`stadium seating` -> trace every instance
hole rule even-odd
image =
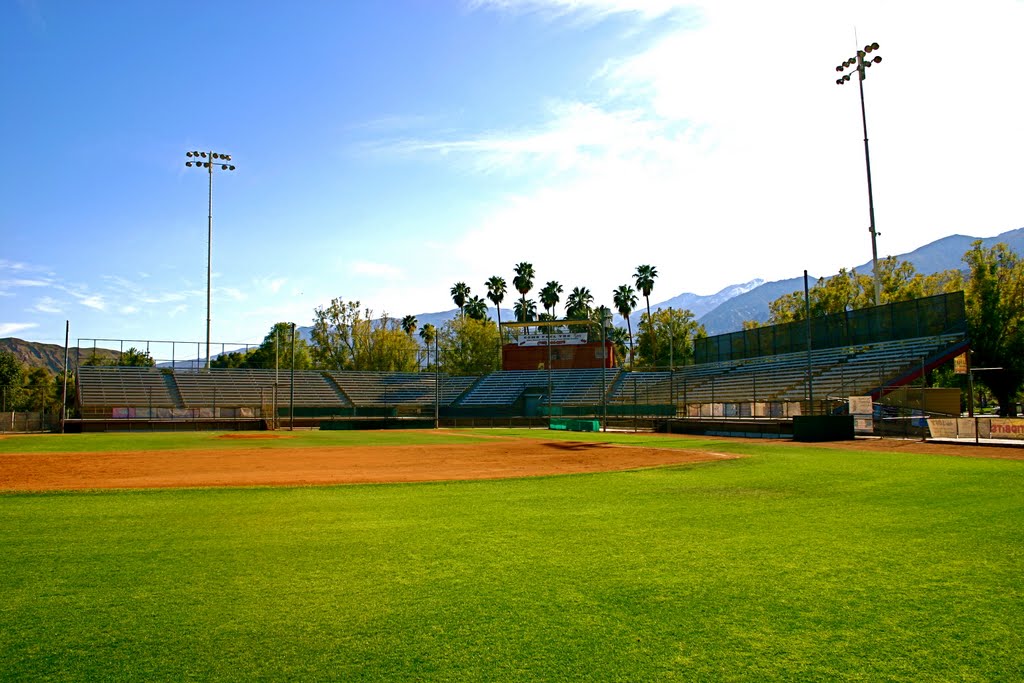
[[[676,406],[684,414],[718,414],[727,403],[743,407],[733,409],[758,414],[778,413],[775,408],[756,408],[757,404],[790,405],[808,400],[808,354],[803,352],[684,366],[669,372],[631,372],[614,369],[539,370],[494,372],[482,377],[454,377],[426,372],[416,373],[297,371],[293,373],[251,369],[174,370],[167,368],[102,367],[82,366],[78,371],[78,393],[84,416],[110,416],[112,410],[138,409],[140,414],[179,414],[175,412],[251,408],[256,416],[273,404],[276,380],[278,407],[289,403],[294,385],[294,406],[319,411],[365,407],[424,407],[436,405],[478,411],[493,408],[507,411],[529,394],[554,406],[597,406],[606,398],[610,405]],[[815,350],[810,354],[810,371],[815,399],[842,399],[851,395],[876,395],[891,390],[925,368],[961,349],[965,343],[963,333]]]

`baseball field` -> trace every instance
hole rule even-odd
[[[7,680],[394,680],[398,681],[707,680],[1024,680],[1024,463],[1016,451],[877,440],[817,446],[788,443],[625,433],[573,434],[535,430],[36,435],[0,437],[0,678]]]

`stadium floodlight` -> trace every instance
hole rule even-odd
[[[870,160],[865,110],[863,82],[866,77],[867,69],[873,65],[881,63],[882,57],[878,55],[868,58],[869,54],[879,49],[879,44],[875,42],[867,45],[862,49],[857,51],[857,55],[846,60],[836,67],[836,71],[841,73],[854,66],[858,75],[864,142],[869,208],[869,231],[871,236],[873,277],[875,305],[881,305],[881,288],[877,254],[877,235],[874,212]],[[846,73],[835,81],[838,85],[842,85],[851,80],[851,73]]]
[[[202,168],[207,170],[209,179],[208,192],[208,233],[207,266],[207,304],[206,327],[206,360],[205,367],[208,371],[210,366],[211,289],[212,241],[212,201],[213,171],[217,168],[224,171],[234,171],[236,167],[232,164],[224,163],[219,164],[200,160],[208,158],[214,160],[220,159],[224,162],[231,161],[230,155],[220,153],[196,151],[187,151],[185,166],[191,168]]]

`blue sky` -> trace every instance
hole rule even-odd
[[[207,175],[184,166],[187,149],[231,152],[237,171],[214,174],[213,340],[226,342],[258,341],[278,319],[309,325],[314,310],[337,296],[393,316],[451,309],[449,287],[461,280],[482,296],[487,276],[512,278],[516,262],[533,262],[539,281],[589,287],[602,304],[642,263],[659,271],[652,302],[687,292],[706,294],[745,280],[828,274],[871,258],[857,83],[837,87],[834,67],[866,42],[879,42],[883,59],[865,83],[880,255],[903,253],[952,232],[985,236],[1024,226],[1024,138],[1018,52],[1024,29],[1024,3],[1012,0],[897,2],[598,0],[413,0],[385,2],[92,2],[21,0],[0,5],[0,125],[6,134],[0,200],[0,335],[63,344],[65,319],[73,337],[196,341],[205,338]]]

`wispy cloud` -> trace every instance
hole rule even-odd
[[[101,311],[105,311],[107,307],[107,303],[101,295],[82,295],[76,297],[81,305],[85,306],[94,310]]]
[[[385,148],[404,154],[429,154],[461,160],[476,170],[485,173],[499,171],[524,174],[559,173],[571,170],[585,170],[594,164],[617,159],[643,159],[655,161],[679,142],[693,143],[698,141],[700,131],[693,129],[685,122],[654,117],[639,108],[608,108],[597,103],[574,101],[551,101],[546,108],[547,121],[532,129],[496,131],[459,139],[407,140],[383,144]]]
[[[13,335],[23,331],[38,327],[38,325],[34,323],[19,323],[14,322],[10,323],[0,323],[0,337],[5,337]]]
[[[559,16],[570,14],[581,14],[598,18],[623,13],[634,14],[644,18],[657,18],[692,5],[694,2],[682,2],[678,0],[470,0],[469,6],[474,9],[488,8],[509,12],[522,13],[539,12]]]
[[[60,304],[56,299],[47,296],[42,298],[36,302],[33,310],[44,313],[52,313],[54,314],[63,312],[63,309]]]

